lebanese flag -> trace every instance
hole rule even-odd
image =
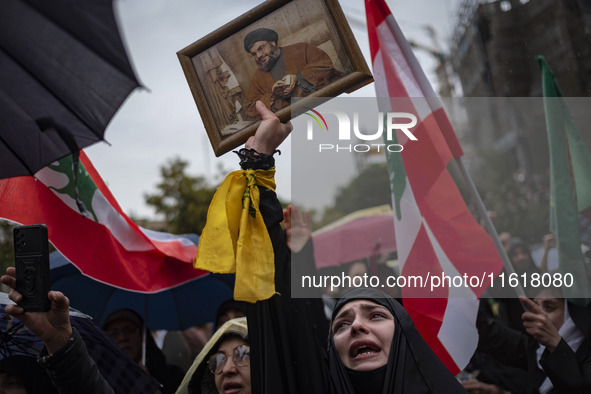
[[[143,229],[131,221],[123,212],[84,152],[80,151],[77,180],[78,194],[86,207],[85,213],[81,213],[76,202],[76,188],[73,177],[72,157],[68,156],[44,168],[32,176],[17,177],[0,180],[0,217],[23,224],[47,224],[49,239],[57,249],[86,275],[104,283],[129,290],[143,292],[155,292],[176,286],[210,273],[194,269],[192,264],[196,254],[197,247],[189,238]]]
[[[451,372],[456,374],[467,365],[476,348],[478,335],[475,325],[479,298],[491,281],[502,268],[502,261],[491,238],[472,216],[446,167],[452,158],[459,158],[463,152],[442,106],[384,0],[365,0],[366,11],[375,85],[381,113],[406,110],[417,115],[418,123],[413,130],[416,141],[411,140],[404,134],[396,135],[399,144],[404,146],[402,153],[387,153],[394,210],[395,236],[402,276],[419,275],[430,284],[433,277],[445,275],[451,277],[475,276],[480,280],[462,286],[446,285],[432,289],[415,286],[402,288],[403,302],[421,335]]]

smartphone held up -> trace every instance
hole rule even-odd
[[[22,296],[22,300],[18,304],[27,312],[41,312],[50,310],[50,302],[47,296],[50,289],[50,280],[49,259],[48,238],[47,227],[43,224],[36,224],[34,225],[26,225],[16,226],[13,231],[15,256],[16,278],[16,289]]]

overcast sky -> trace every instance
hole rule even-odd
[[[198,0],[117,0],[115,4],[121,31],[138,78],[147,89],[138,89],[132,93],[111,122],[106,133],[106,138],[111,145],[99,143],[85,150],[126,214],[155,219],[155,212],[144,203],[144,194],[156,191],[156,185],[160,180],[159,168],[176,155],[189,162],[188,174],[201,175],[209,179],[212,185],[220,182],[218,169],[221,165],[227,171],[237,169],[237,156],[231,152],[218,158],[214,155],[184,75],[177,58],[176,52],[258,5],[262,1],[240,0],[225,0],[221,2]],[[407,38],[430,47],[434,45],[424,26],[431,26],[436,30],[440,46],[447,48],[455,11],[459,0],[386,0]],[[340,2],[370,68],[369,49],[365,19],[364,1],[360,0],[341,0]],[[277,159],[277,192],[282,199],[289,200],[291,189],[290,181],[291,157],[289,139],[282,147],[283,154]],[[431,56],[417,50],[417,56],[430,80],[435,83],[434,69],[435,63]],[[353,94],[360,97],[375,97],[374,85],[371,84]]]

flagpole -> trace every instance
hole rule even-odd
[[[490,218],[482,200],[469,174],[460,158],[454,158],[457,164],[463,179],[468,186],[471,194],[476,204],[479,213],[484,223],[485,228],[491,237],[503,262],[504,266],[510,277],[515,277],[517,274],[499,238],[496,230]],[[517,281],[517,286],[513,287],[519,297],[527,297],[520,281]]]

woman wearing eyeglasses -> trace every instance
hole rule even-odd
[[[177,394],[251,394],[250,347],[248,341],[248,335],[246,318],[242,317],[228,321],[215,333],[195,360],[177,391]]]

